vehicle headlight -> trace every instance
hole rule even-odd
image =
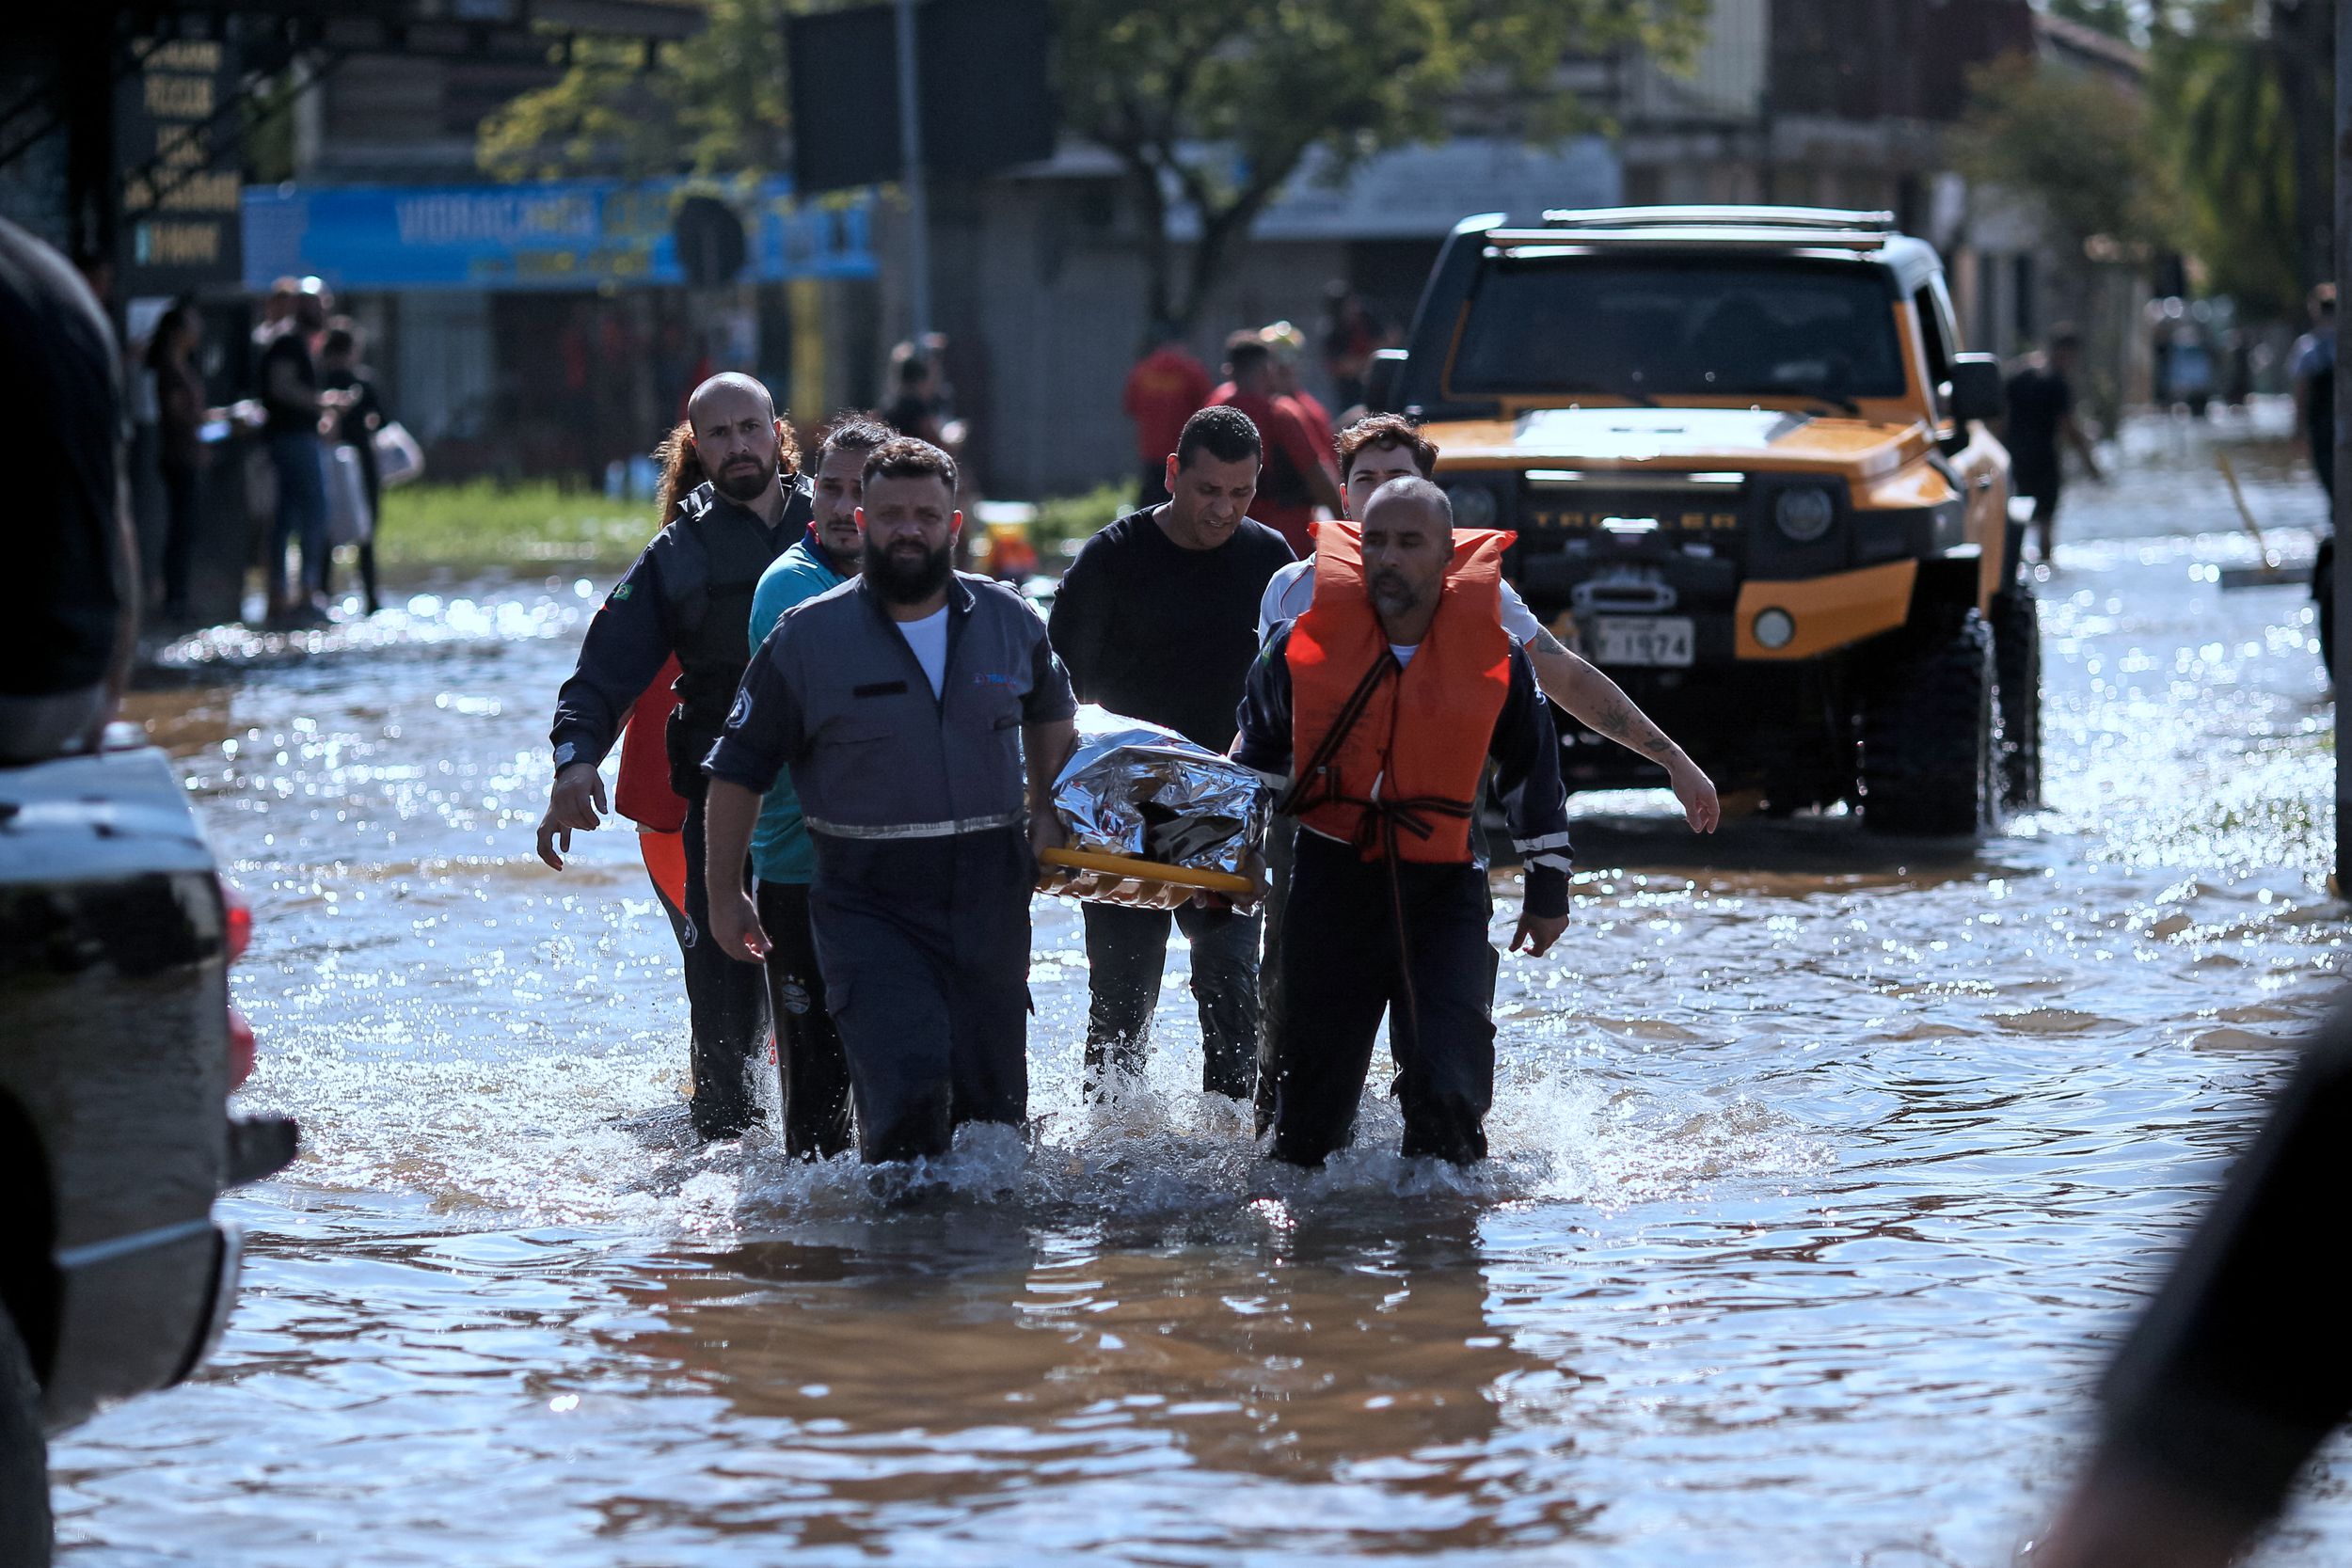
[[[1493,528],[1500,513],[1494,493],[1483,485],[1465,483],[1454,487],[1448,492],[1456,526],[1476,530]]]
[[[1826,533],[1835,518],[1835,503],[1828,490],[1815,486],[1797,486],[1781,491],[1775,502],[1774,516],[1776,525],[1786,537],[1796,543],[1814,543]]]
[[[1758,612],[1752,624],[1752,631],[1758,644],[1769,650],[1777,650],[1787,646],[1794,640],[1795,628],[1793,617],[1784,610],[1773,608]]]

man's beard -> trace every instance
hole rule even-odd
[[[869,533],[863,553],[864,575],[889,603],[917,604],[941,589],[947,581],[952,569],[951,546],[946,545],[925,555],[919,564],[904,564],[894,559],[891,550],[877,546]]]
[[[835,544],[835,531],[832,527],[819,525],[815,531],[819,548],[832,565],[845,576],[856,576],[864,565],[865,535],[854,532],[845,544]]]
[[[1376,611],[1385,616],[1397,617],[1410,615],[1422,601],[1420,593],[1401,576],[1391,572],[1383,572],[1375,576],[1367,585]]]
[[[779,464],[771,461],[764,469],[756,463],[745,464],[737,459],[725,468],[711,476],[714,488],[729,500],[745,505],[758,499],[768,487],[774,483]]]

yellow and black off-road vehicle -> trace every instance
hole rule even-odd
[[[1461,523],[1518,531],[1505,569],[1543,622],[1615,678],[1729,791],[1755,790],[1772,812],[1851,801],[1873,829],[1905,834],[1974,833],[2040,788],[2037,614],[2008,514],[2009,455],[1983,423],[2001,415],[2002,379],[1991,356],[1964,354],[1936,254],[1882,214],[1791,208],[1660,208],[1560,211],[1529,227],[1489,214],[1458,224],[1440,253],[1405,348],[1375,362],[1372,404],[1417,416],[1440,450],[1439,475]],[[1571,789],[1657,784],[1645,761],[1570,723],[1565,761]]]

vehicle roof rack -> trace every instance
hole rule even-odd
[[[1768,205],[1681,205],[1546,210],[1542,219],[1547,229],[1624,230],[1658,228],[1827,230],[1850,233],[1893,234],[1897,224],[1892,212]]]
[[[1661,225],[1626,228],[1592,228],[1496,229],[1483,235],[1487,244],[1516,250],[1525,248],[1565,251],[1603,247],[1659,248],[1694,245],[1785,251],[1795,249],[1857,253],[1884,251],[1899,237],[1881,230],[1859,231],[1779,226],[1734,226],[1715,224]]]

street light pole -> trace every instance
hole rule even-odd
[[[2347,735],[2346,702],[2352,695],[2352,566],[2340,558],[2344,545],[2352,542],[2352,410],[2340,367],[2332,365],[2328,372],[2334,381],[2334,473],[2337,477],[2332,521],[2338,555],[2331,586],[2335,630],[2332,676],[2336,695],[2335,848],[2333,881],[2339,897],[2352,897],[2352,735]],[[2337,285],[2338,353],[2344,347],[2342,323],[2352,303],[2352,3],[2336,5],[2336,69],[2333,228],[2332,242]]]
[[[915,0],[896,0],[897,74],[902,160],[901,184],[908,207],[908,261],[910,279],[911,339],[919,354],[931,324],[927,193],[919,107]]]

